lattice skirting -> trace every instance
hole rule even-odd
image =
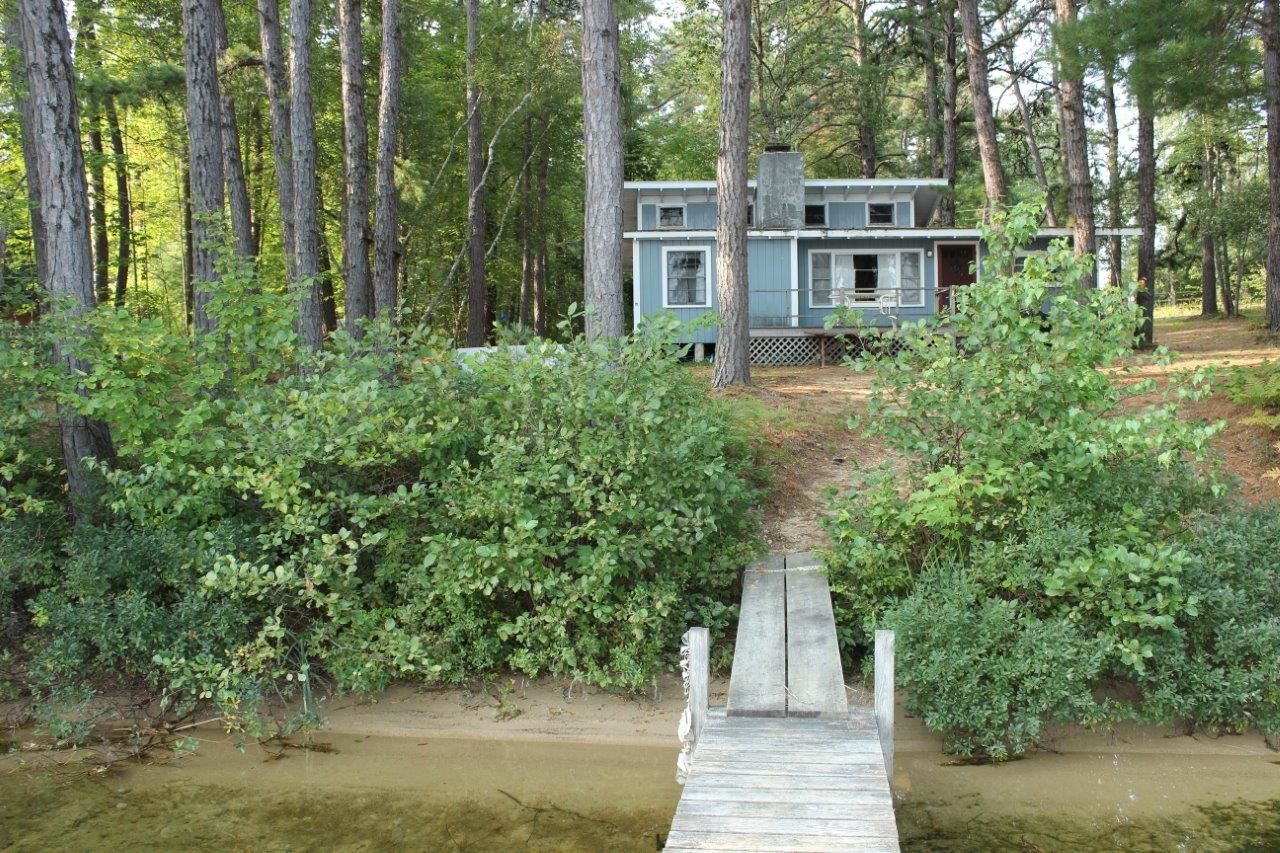
[[[834,365],[842,363],[846,358],[856,356],[867,348],[893,355],[900,351],[901,343],[891,335],[875,335],[864,339],[853,336],[825,337],[821,336],[786,337],[752,337],[750,343],[750,356],[752,363],[762,365],[792,366],[825,364]]]

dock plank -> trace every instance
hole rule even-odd
[[[900,848],[884,754],[875,717],[869,708],[848,708],[836,640],[828,582],[810,553],[763,560],[744,573],[742,605],[727,707],[710,711],[692,754],[686,783],[664,849],[671,851],[759,851],[897,853]]]
[[[843,719],[848,717],[848,706],[828,582],[822,573],[815,571],[786,571],[787,637],[787,685],[788,691],[787,716],[818,716],[824,718]]]
[[[728,716],[781,717],[786,713],[786,614],[784,573],[750,568],[744,575],[742,599],[726,712]]]

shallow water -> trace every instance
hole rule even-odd
[[[675,750],[655,747],[321,735],[314,737],[321,749],[236,749],[231,741],[210,737],[193,756],[122,768],[100,777],[87,769],[31,769],[20,754],[0,758],[0,848],[19,850],[557,850],[649,851],[659,849],[680,793],[673,779]],[[905,851],[1018,851],[1097,850],[1280,851],[1280,757],[1259,747],[1259,738],[1200,741],[1139,732],[1120,739],[1087,738],[1066,745],[1064,754],[1043,754],[999,767],[948,766],[932,741],[908,730],[898,755],[899,824]]]

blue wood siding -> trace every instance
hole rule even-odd
[[[656,204],[642,204],[640,207],[640,226],[641,230],[653,230],[657,228],[656,208]]]
[[[713,240],[672,240],[635,240],[639,256],[639,270],[637,290],[639,301],[637,316],[644,317],[668,311],[685,323],[715,310],[716,300],[715,249]],[[772,325],[785,325],[791,312],[790,239],[760,239],[748,240],[748,274],[751,293],[750,308],[754,327],[767,320]],[[706,249],[708,262],[707,284],[713,308],[663,309],[663,247],[682,249]],[[686,342],[715,342],[716,331],[713,326],[682,337]]]
[[[663,246],[684,249],[705,249],[708,255],[707,285],[713,307],[715,303],[715,252],[712,240],[645,240],[633,241],[639,252],[639,283],[637,291],[639,298],[639,309],[636,313],[638,317],[651,316],[667,310],[683,322],[689,322],[715,309],[701,308],[663,309]],[[683,338],[689,342],[715,342],[715,328],[709,328]]]
[[[903,320],[916,320],[934,316],[936,305],[936,282],[932,240],[920,239],[872,238],[868,239],[814,239],[798,241],[798,275],[800,283],[800,326],[821,329],[826,318],[835,309],[811,306],[811,294],[809,290],[809,252],[814,251],[829,251],[850,250],[872,252],[883,252],[907,250],[918,250],[922,252],[922,285],[924,289],[924,305],[919,307],[899,307],[892,317],[882,314],[878,305],[870,305],[862,311],[865,320],[876,325],[890,325],[894,316]]]
[[[835,228],[865,228],[866,216],[866,205],[862,202],[830,202],[828,206],[828,227]]]
[[[912,205],[910,201],[897,201],[895,207],[896,208],[895,223],[896,227],[903,228],[913,227],[912,214]]]
[[[711,230],[716,228],[716,203],[687,203],[686,208],[686,228],[698,230]]]
[[[789,325],[791,313],[791,239],[753,239],[748,241],[748,273],[750,293],[751,327],[772,327]]]

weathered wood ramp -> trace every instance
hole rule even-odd
[[[666,851],[895,851],[899,849],[892,800],[878,725],[872,709],[848,706],[839,656],[829,587],[815,560],[808,554],[771,557],[747,569],[727,706],[709,711],[693,750],[688,776],[667,840]]]

